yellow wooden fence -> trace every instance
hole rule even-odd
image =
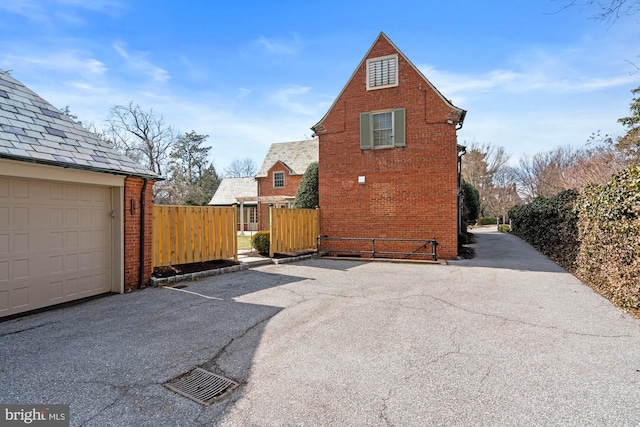
[[[237,259],[236,207],[153,205],[153,266],[164,266],[222,259]]]
[[[270,257],[273,257],[275,253],[281,253],[312,249],[317,249],[317,239],[319,232],[319,217],[317,209],[298,209],[278,208],[270,207]]]

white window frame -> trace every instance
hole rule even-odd
[[[394,54],[381,57],[367,59],[366,64],[366,90],[375,90],[399,86],[399,73],[398,54]],[[377,85],[371,86],[371,74],[372,63],[380,62],[381,63],[390,59],[394,59],[394,69],[395,81],[391,83]]]
[[[395,126],[395,115],[392,110],[385,110],[381,111],[376,111],[371,113],[371,124],[370,122],[371,129],[371,145],[373,149],[377,149],[390,148],[394,147],[394,143],[393,138]],[[390,114],[391,118],[391,129],[386,128],[375,130],[375,116],[383,114]],[[391,137],[387,138],[387,143],[382,145],[376,145],[376,131],[386,131],[391,130]]]
[[[273,173],[273,188],[284,188],[285,186],[285,172],[283,171],[278,171]],[[279,186],[276,184],[277,180],[276,175],[277,175],[280,174],[282,175],[282,184],[283,185]]]

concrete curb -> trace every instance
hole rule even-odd
[[[273,264],[283,264],[310,259],[315,255],[303,255],[301,256],[277,259],[266,258],[249,261],[240,261],[239,265],[204,271],[187,274],[173,276],[165,278],[151,278],[150,283],[150,287],[155,287],[164,286],[186,281],[193,281],[217,275],[247,270],[254,267]]]
[[[150,286],[155,287],[186,281],[193,281],[212,276],[240,271],[248,270],[249,266],[241,263],[241,264],[233,266],[187,274],[180,275],[164,278],[151,278]]]

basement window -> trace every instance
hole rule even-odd
[[[398,86],[398,55],[396,54],[377,58],[369,59],[366,62],[366,69],[367,73],[366,77],[367,83],[367,90],[372,90]]]

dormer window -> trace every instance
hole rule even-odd
[[[367,73],[366,77],[367,83],[367,90],[372,90],[398,86],[398,54],[386,56],[366,60]]]

